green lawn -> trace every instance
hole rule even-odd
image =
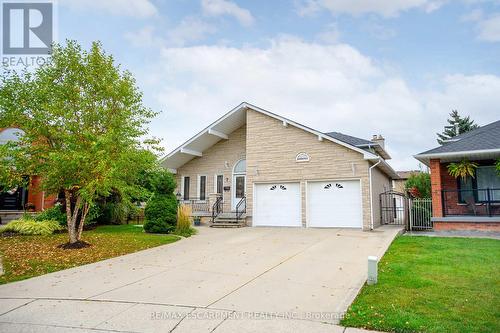
[[[341,324],[347,326],[358,327],[384,331],[407,332],[500,332],[500,241],[491,239],[441,238],[401,236],[395,240],[379,264],[379,281],[377,285],[369,286],[365,285],[360,293],[349,309]]]
[[[93,246],[87,248],[67,250],[62,249],[57,246],[66,243],[68,237],[66,233],[44,236],[0,236],[0,252],[2,256],[5,274],[0,277],[0,284],[16,281],[64,269],[94,262],[113,257],[177,241],[180,237],[173,235],[144,234],[142,227],[133,225],[115,225],[111,226],[100,226],[93,230],[85,231],[82,239]]]

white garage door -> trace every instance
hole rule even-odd
[[[307,204],[308,226],[313,227],[343,227],[362,228],[362,211],[360,185],[359,180],[351,180],[347,181],[307,182]]]
[[[302,226],[301,219],[301,195],[299,183],[275,183],[271,184],[255,184],[254,203],[253,226],[289,226],[298,227]]]

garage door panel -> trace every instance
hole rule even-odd
[[[348,181],[336,181],[314,182],[308,183],[308,201],[307,205],[308,215],[308,226],[315,227],[347,227],[362,228],[362,214],[360,186],[359,180],[350,180]]]
[[[255,199],[254,208],[253,225],[258,226],[301,226],[301,192],[299,183],[273,183],[269,184],[255,184]]]

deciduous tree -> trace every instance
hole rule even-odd
[[[50,61],[32,72],[4,72],[1,77],[0,96],[0,127],[18,126],[25,132],[20,141],[10,143],[1,148],[1,176],[10,183],[21,182],[21,175],[39,175],[42,180],[41,189],[51,194],[64,193],[70,245],[80,241],[85,220],[90,209],[97,197],[109,195],[112,191],[120,194],[123,198],[136,197],[143,190],[138,181],[138,174],[156,165],[155,149],[159,146],[157,140],[143,140],[148,133],[147,124],[155,116],[154,112],[143,105],[142,96],[130,72],[121,70],[112,57],[104,52],[100,43],[94,42],[88,52],[74,41],[68,41],[64,46],[55,45]]]

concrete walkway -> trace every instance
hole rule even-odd
[[[437,231],[431,230],[433,231],[416,231],[408,232],[404,235],[409,236],[416,236],[439,237],[449,237],[470,238],[483,238],[500,239],[500,232],[490,231],[463,230],[459,231],[445,231],[443,230]]]
[[[335,325],[357,294],[366,279],[367,256],[374,255],[381,257],[400,229],[393,227],[383,227],[371,232],[343,229],[247,228],[235,229],[212,229],[201,227],[198,235],[175,243],[15,283],[0,286],[0,332],[110,332],[347,332],[362,332]]]

